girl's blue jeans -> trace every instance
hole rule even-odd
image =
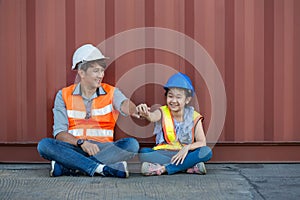
[[[138,153],[139,145],[136,139],[132,138],[124,138],[114,142],[104,143],[89,141],[98,145],[100,150],[96,155],[90,156],[81,149],[81,148],[65,142],[51,138],[43,138],[39,143],[37,148],[40,155],[44,158],[51,161],[54,160],[64,168],[66,168],[62,171],[78,170],[87,174],[90,176],[94,175],[95,171],[99,164],[110,164],[130,159],[134,157]]]
[[[168,174],[172,174],[183,171],[187,170],[187,169],[192,167],[196,164],[200,162],[205,162],[211,159],[212,155],[212,151],[209,146],[204,146],[193,150],[188,152],[188,153],[183,163],[181,164],[176,165],[171,163],[171,159],[174,155],[178,153],[178,151],[162,150],[154,150],[151,148],[142,148],[139,153],[139,157],[141,162],[145,162],[156,163],[166,166],[165,167]]]

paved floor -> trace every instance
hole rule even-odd
[[[291,199],[295,200],[300,199],[300,164],[207,164],[208,175],[192,175],[183,173],[169,176],[165,175],[152,177],[145,177],[137,173],[139,166],[133,164],[129,166],[130,170],[134,172],[130,177],[126,179],[95,177],[64,177],[52,178],[48,177],[49,165],[41,164],[0,164],[0,199],[85,199],[142,199],[144,200],[151,199],[240,199],[244,200],[251,199],[282,199],[287,200]]]

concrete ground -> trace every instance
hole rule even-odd
[[[208,175],[202,175],[188,174],[182,173],[169,176],[168,175],[145,177],[139,174],[139,164],[130,164],[129,169],[133,172],[128,179],[96,177],[87,177],[83,176],[77,177],[62,177],[52,178],[48,176],[50,166],[45,164],[0,164],[0,199],[72,199],[82,199],[86,200],[91,199],[164,199],[170,200],[177,199],[246,199],[264,199],[295,200],[300,199],[300,164],[206,164]]]

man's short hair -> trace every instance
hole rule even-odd
[[[91,61],[79,63],[78,66],[78,70],[88,71],[87,70],[88,68],[94,66],[94,64],[98,64],[99,65],[105,69],[107,66],[105,60],[106,59],[101,59],[97,60]]]

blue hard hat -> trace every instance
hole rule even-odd
[[[171,76],[168,80],[164,87],[164,89],[175,88],[181,88],[186,89],[191,91],[191,94],[193,97],[194,93],[194,89],[192,85],[192,83],[189,77],[186,75],[180,72]]]

